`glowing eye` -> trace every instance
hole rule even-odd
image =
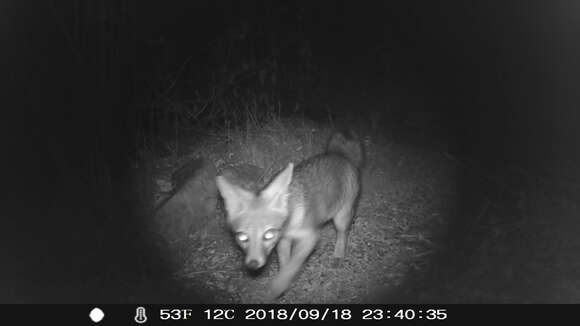
[[[274,238],[276,234],[276,231],[274,230],[269,230],[265,232],[263,236],[265,240],[270,240]]]
[[[238,240],[238,241],[243,242],[249,241],[247,240],[249,239],[247,235],[243,233],[239,233],[237,234],[236,235],[236,236]]]

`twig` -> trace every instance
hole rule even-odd
[[[174,87],[186,64],[190,61],[191,57],[192,56],[190,56],[186,58],[186,59],[182,64],[178,70],[173,80],[171,85],[165,90],[164,95],[165,96],[169,95],[168,94],[173,88]]]
[[[84,63],[81,55],[77,48],[74,45],[74,43],[70,34],[66,28],[62,19],[59,19],[57,12],[52,1],[48,1],[48,6],[50,7],[51,13],[54,19],[57,23],[61,31],[64,35],[70,48],[73,53],[73,55],[76,59],[78,64],[81,65]]]

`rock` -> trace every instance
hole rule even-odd
[[[194,230],[208,221],[208,219],[215,217],[218,194],[215,182],[216,170],[212,163],[204,159],[200,158],[189,162],[173,173],[172,181],[175,186],[173,194],[160,205],[156,211],[154,220],[159,232],[167,242],[171,244],[176,241],[185,239]]]
[[[262,169],[254,165],[246,164],[240,164],[233,166],[229,166],[223,169],[221,173],[227,180],[236,185],[240,187],[253,192],[257,192],[264,183],[263,177],[263,173]]]

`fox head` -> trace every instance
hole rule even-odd
[[[287,167],[276,176],[266,187],[256,194],[231,183],[223,176],[217,176],[216,183],[219,191],[224,200],[227,216],[227,220],[238,244],[245,253],[245,266],[252,270],[258,270],[266,264],[268,256],[279,240],[286,220],[289,214],[288,201],[288,189],[292,179],[294,166],[291,162]]]

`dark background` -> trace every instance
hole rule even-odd
[[[216,38],[244,20],[250,27],[283,43],[298,29],[310,42],[313,62],[328,75],[328,95],[363,92],[380,101],[382,94],[401,90],[421,103],[422,110],[433,111],[440,117],[454,153],[495,166],[510,162],[534,171],[578,180],[577,171],[563,166],[578,166],[579,75],[578,47],[580,4],[573,1],[481,1],[476,3],[458,1],[300,2],[170,1],[124,1],[81,6],[85,14],[73,14],[78,6],[72,1],[3,1],[0,7],[2,76],[4,80],[2,128],[6,145],[3,149],[5,204],[2,208],[1,270],[2,302],[24,302],[116,300],[116,293],[124,290],[115,283],[97,293],[85,280],[90,273],[133,275],[132,262],[142,243],[125,241],[139,231],[133,222],[127,173],[138,146],[133,141],[138,127],[136,102],[147,96],[142,74],[162,57],[146,41],[164,38],[165,59],[177,68],[187,58],[211,70],[209,48]],[[80,36],[66,35],[75,22],[73,17],[84,17]],[[118,263],[117,271],[108,267],[111,261]],[[115,23],[99,24],[106,19]]]

